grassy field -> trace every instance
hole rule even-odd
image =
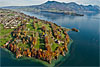
[[[11,39],[11,35],[10,32],[14,30],[12,29],[4,29],[3,26],[4,28],[3,24],[0,24],[0,46],[4,45],[5,43]]]
[[[30,36],[34,34],[31,32],[36,32],[34,33],[38,32],[39,34],[39,35],[43,33],[42,29],[41,31],[42,26],[45,26],[47,30],[52,30],[49,24],[45,24],[41,21],[38,21],[38,23],[35,23],[36,29],[33,28],[33,22],[38,20],[34,19],[35,20],[32,19],[31,18],[29,22],[26,22],[29,24],[26,24],[26,28],[28,33],[26,34]],[[5,29],[3,28],[3,24],[0,24],[0,46],[4,44],[12,38],[10,32],[14,30],[12,29]],[[45,43],[43,38],[40,38],[38,35],[37,44],[36,43],[35,48],[40,49],[38,48],[43,48],[44,50]],[[58,44],[53,41],[52,38],[49,38],[49,39],[52,44],[52,46],[51,44],[52,51],[56,51],[55,50],[57,47],[62,45],[63,44]],[[27,43],[25,47],[24,44],[20,43],[17,45],[27,48],[29,47],[29,43],[28,45]],[[63,39],[65,36],[63,33],[63,32],[62,30],[61,33],[60,33]],[[59,34],[59,31],[58,32]],[[5,38],[4,39],[4,37],[5,37]]]
[[[9,14],[6,16],[14,16],[16,14]]]
[[[47,30],[51,30],[50,25],[48,24],[44,24],[44,23],[40,21],[37,23],[35,23],[35,25],[37,29],[34,29],[32,25],[32,21],[33,22],[37,20],[33,20],[31,19],[29,23],[29,24],[26,25],[26,26],[30,31],[39,32],[39,34],[42,34],[43,32],[41,29],[42,26],[45,26]],[[36,48],[38,49],[41,48],[43,49],[45,45],[45,44],[44,40],[39,37],[38,38],[37,43],[35,47]],[[53,39],[49,39],[52,43],[52,47],[51,45],[52,51],[56,51],[55,50],[59,45],[62,45],[60,43],[58,46],[58,44],[53,41],[51,40]],[[62,31],[61,34],[64,39],[64,35]],[[30,35],[32,35],[32,33],[27,34]],[[42,43],[41,44],[41,42],[42,42]]]
[[[44,32],[41,30],[42,26],[45,26],[47,30],[52,30],[49,24],[45,24],[41,21],[40,21],[37,23],[35,23],[36,29],[33,28],[32,22],[37,21],[36,19],[32,20],[31,18],[30,22],[27,23],[30,23],[25,26],[31,31],[38,32],[40,33],[38,34],[42,34]],[[44,39],[43,41],[43,37],[42,39],[39,37],[38,36],[37,45],[34,47],[38,49],[40,48],[44,48],[45,44]],[[52,38],[49,38],[50,42],[52,42],[51,49],[52,47],[52,51],[56,51],[55,50],[57,47],[62,45],[63,44],[58,44],[53,41]],[[65,38],[65,35],[64,35],[62,30],[61,33],[58,31],[59,34],[61,34],[62,38]],[[32,35],[32,33],[27,34],[30,35]],[[42,42],[42,43],[41,44],[41,42]]]
[[[0,24],[0,36],[6,35],[7,34],[11,32],[12,31],[14,30],[12,29],[4,29],[4,28],[3,24]]]

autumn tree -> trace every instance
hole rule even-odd
[[[13,50],[15,53],[17,48],[16,44],[14,44]]]
[[[66,52],[68,51],[67,44],[66,40],[64,43],[64,47]]]
[[[42,30],[45,32],[46,31],[46,27],[44,26],[42,26]]]
[[[33,37],[32,45],[33,44],[35,46],[37,42],[37,37]]]
[[[48,44],[49,43],[48,38],[48,36],[45,36],[45,44]]]

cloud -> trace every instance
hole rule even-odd
[[[0,7],[5,6],[21,6],[34,5],[38,5],[43,3],[49,0],[0,0]],[[100,6],[99,2],[100,4],[100,0],[94,0],[96,1],[92,0],[50,0],[48,1],[53,1],[66,2],[66,3],[71,2],[75,2],[79,4],[83,4],[88,5],[86,4],[99,5]]]
[[[43,3],[47,1],[45,0],[0,0],[0,7],[5,6],[21,6],[34,5],[38,5]]]

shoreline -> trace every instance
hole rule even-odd
[[[38,21],[42,21],[44,25],[45,24],[49,24],[51,26],[50,29],[52,28],[53,29],[49,31],[53,31],[53,34],[50,34],[54,37],[55,36],[54,43],[57,42],[58,42],[56,45],[60,42],[56,41],[55,40],[57,38],[55,33],[56,33],[55,30],[57,30],[53,27],[56,27],[59,31],[63,31],[59,34],[63,34],[66,38],[65,41],[63,39],[63,43],[60,43],[63,45],[56,47],[55,51],[52,50],[53,51],[49,50],[49,48],[50,46],[50,49],[52,49],[49,44],[47,40],[49,39],[46,40],[46,36],[44,36],[45,40],[44,44],[49,47],[45,47],[47,48],[46,49],[46,50],[41,51],[39,50],[42,48],[37,49],[36,47],[35,50],[36,48],[36,56],[31,56],[32,51],[30,50],[28,51],[31,52],[25,55],[26,54],[22,53],[26,51],[24,49],[21,53],[21,47],[19,46],[20,47],[16,47],[15,52],[16,50],[16,54],[13,52],[15,51],[13,51],[16,45],[15,44],[15,40],[14,42],[13,40],[13,45],[11,40],[8,42],[7,41],[8,44],[6,45],[5,43],[2,48],[4,48],[11,52],[15,57],[16,55],[16,58],[17,58],[21,57],[23,60],[24,56],[26,58],[32,57],[30,58],[36,59],[37,62],[41,62],[43,65],[48,66],[54,66],[59,63],[63,60],[64,60],[65,56],[67,58],[69,55],[71,43],[74,41],[69,37],[70,36],[66,33],[69,31],[70,30],[66,29],[62,28],[62,27],[52,22],[50,22],[36,18],[37,17],[27,15],[23,13],[19,13],[22,15],[24,15],[24,17],[29,17],[27,18],[32,19],[32,21],[27,21],[29,24],[30,22],[33,23],[31,22],[35,23],[32,25],[39,23],[37,22],[33,22],[33,21],[33,19],[37,20]],[[44,52],[45,51],[45,55],[46,53],[47,50],[47,55],[46,54],[45,57],[46,59],[45,60],[37,58],[37,55],[39,58],[40,54],[38,54],[37,53],[39,53],[39,52],[43,54]],[[18,29],[21,31],[20,28],[24,30],[24,26],[25,26],[26,22],[25,23],[24,25],[24,21],[22,24],[23,25],[18,27]],[[31,43],[32,42],[34,47],[34,39],[33,42],[31,41],[25,41]],[[15,38],[19,38],[20,37],[21,39],[20,35],[13,37]],[[12,34],[16,34],[17,35],[16,31],[19,31],[17,30]],[[23,33],[24,32],[19,32],[19,33]],[[54,59],[51,58],[54,56]],[[14,47],[13,49],[13,47],[14,44],[15,46]],[[27,48],[28,49],[31,49],[29,48],[31,47]],[[65,42],[66,40],[68,42]],[[11,45],[8,45],[9,43]],[[28,39],[30,40],[29,37]],[[54,52],[57,51],[59,52]],[[46,31],[45,29],[44,31]],[[66,30],[67,30],[68,30],[67,32]],[[47,34],[46,32],[45,34]],[[23,35],[25,35],[24,33]],[[54,33],[55,35],[53,35]],[[1,45],[0,47],[1,49]],[[65,51],[66,49],[66,53]],[[49,60],[48,59],[49,56]],[[49,61],[49,63],[47,62]]]
[[[16,60],[20,62],[20,61],[29,60],[31,60],[34,64],[34,62],[43,64],[43,65],[48,67],[53,66],[51,67],[58,66],[63,62],[68,59],[68,58],[70,55],[70,51],[71,45],[73,42],[72,38],[70,42],[68,45],[68,49],[69,51],[64,55],[66,56],[59,55],[58,59],[56,60],[52,60],[52,63],[50,65],[49,63],[42,60],[36,59],[38,58],[30,57],[32,58],[28,57],[21,57],[17,59],[15,56],[15,54],[11,52],[11,51],[6,48],[4,48],[0,47],[0,49],[2,49],[10,54],[11,54],[11,59]],[[66,58],[66,59],[65,60],[65,58]]]
[[[84,16],[84,14],[73,13],[65,12],[58,12],[46,11],[39,11],[41,12],[45,12],[57,14],[61,14],[74,16]]]

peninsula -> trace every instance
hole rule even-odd
[[[43,61],[49,64],[52,64],[52,61],[56,59],[59,59],[59,56],[66,56],[66,53],[68,53],[70,47],[69,47],[72,42],[72,39],[69,37],[68,32],[69,31],[71,31],[71,29],[67,29],[57,25],[57,24],[43,20],[41,20],[33,16],[29,16],[19,12],[11,11],[13,10],[4,9],[0,9],[0,48],[5,48],[9,50],[14,54],[16,55],[16,58],[25,57],[35,58]]]

